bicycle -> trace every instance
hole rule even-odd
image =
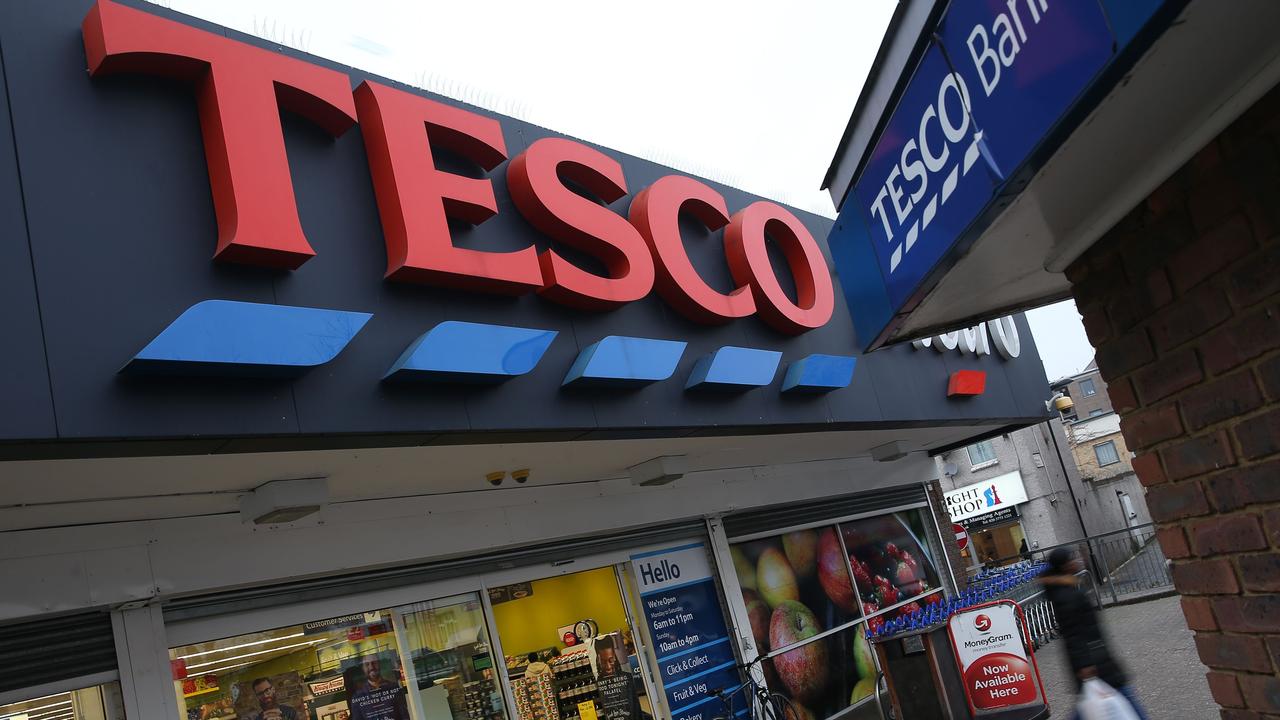
[[[802,717],[794,708],[791,702],[786,696],[776,692],[771,692],[763,684],[756,682],[752,669],[765,658],[761,656],[745,664],[740,663],[735,667],[745,672],[746,681],[731,688],[723,688],[713,689],[711,694],[720,700],[725,710],[725,715],[716,716],[711,720],[734,720],[742,710],[734,708],[735,697],[744,691],[748,702],[746,708],[749,720],[798,720]]]

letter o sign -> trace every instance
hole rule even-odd
[[[835,300],[832,280],[824,257],[810,233],[794,215],[775,203],[759,200],[733,215],[725,232],[725,251],[730,271],[736,283],[750,286],[757,310],[763,321],[783,333],[798,335],[826,324],[833,313]],[[795,282],[797,300],[793,302],[782,287],[774,273],[768,254],[766,229],[783,251]]]

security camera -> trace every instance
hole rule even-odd
[[[510,475],[515,482],[522,484],[528,480],[531,470],[526,468],[527,469],[520,469],[511,471]]]
[[[1050,399],[1045,402],[1046,410],[1056,411],[1060,413],[1070,409],[1074,407],[1073,399],[1061,392],[1055,392]]]
[[[501,471],[488,473],[486,476],[488,482],[495,487],[501,485],[506,474],[505,472]]]

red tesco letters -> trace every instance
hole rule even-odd
[[[304,236],[297,212],[278,109],[285,108],[306,117],[336,137],[355,124],[355,109],[347,75],[116,4],[100,0],[87,15],[81,27],[91,76],[145,72],[194,82],[219,234],[215,257],[226,261],[295,269],[315,254]]]
[[[294,270],[315,254],[304,235],[296,205],[279,114],[283,108],[304,116],[337,138],[359,119],[386,244],[388,279],[484,292],[517,295],[535,291],[548,300],[584,310],[609,310],[644,297],[655,287],[668,304],[695,323],[718,324],[757,313],[768,325],[790,335],[823,326],[834,312],[834,287],[824,256],[808,230],[793,214],[775,203],[758,201],[730,216],[724,199],[715,190],[691,178],[667,175],[636,194],[626,218],[607,207],[629,192],[621,164],[587,145],[562,138],[540,138],[507,164],[507,184],[516,209],[539,233],[598,259],[606,273],[598,275],[574,264],[549,247],[540,253],[532,246],[511,252],[482,251],[454,246],[448,220],[480,225],[499,211],[492,180],[451,174],[436,167],[431,147],[445,148],[493,173],[509,156],[498,120],[370,81],[351,91],[350,76],[105,0],[98,0],[81,24],[90,74],[143,73],[181,78],[194,83],[218,227],[215,259]],[[708,285],[690,261],[678,225],[683,212],[715,231],[723,226],[725,259],[737,287],[725,294]],[[774,273],[767,251],[770,239],[781,249],[796,283],[793,302]]]

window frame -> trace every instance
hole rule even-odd
[[[1096,384],[1092,378],[1085,378],[1080,381],[1079,384],[1082,395],[1086,397],[1092,396],[1097,394]]]
[[[1092,445],[1099,467],[1105,467],[1114,464],[1118,464],[1120,460],[1119,452],[1115,444],[1115,440],[1109,440]],[[1112,455],[1114,459],[1108,462],[1104,462],[1099,450],[1104,447],[1109,447]]]
[[[998,464],[999,460],[992,440],[990,438],[968,445],[965,449],[971,464],[971,470],[980,469]],[[990,451],[990,458],[975,461],[971,448],[983,446],[985,444]]]

